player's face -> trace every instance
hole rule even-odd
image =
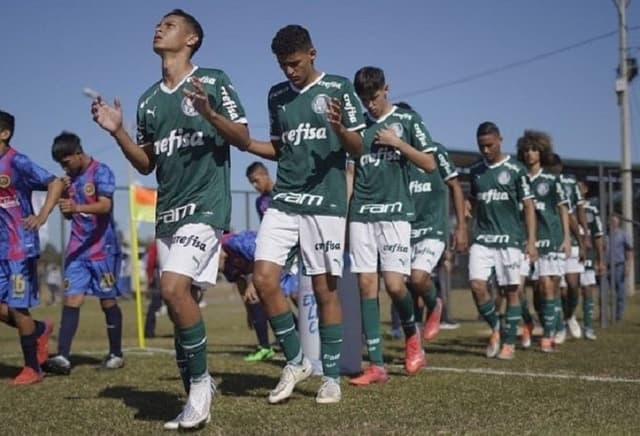
[[[183,17],[172,15],[163,18],[160,23],[156,26],[153,41],[153,51],[159,54],[166,52],[177,51],[189,49],[189,45],[193,42],[193,38],[197,38]]]
[[[316,50],[312,48],[306,51],[298,51],[289,55],[277,58],[280,67],[287,78],[292,84],[298,88],[303,88],[310,83],[313,77],[314,69],[313,63],[316,56]]]
[[[375,118],[379,118],[385,114],[388,109],[389,104],[387,99],[388,91],[388,87],[387,85],[382,89],[377,91],[371,96],[365,97],[363,96],[359,96],[363,104],[371,116]]]
[[[540,162],[540,150],[535,147],[528,147],[530,148],[524,150],[524,153],[525,163],[528,167],[539,164]]]
[[[76,153],[65,157],[59,162],[61,166],[67,175],[71,176],[75,176],[81,172],[83,168],[83,164],[82,159],[80,153]]]
[[[248,177],[249,181],[252,185],[258,192],[263,193],[267,192],[269,188],[269,176],[267,172],[262,169],[257,169],[251,173]]]
[[[578,184],[579,190],[583,197],[585,197],[588,192],[588,187],[586,183],[582,181],[579,181]]]
[[[501,146],[502,138],[498,135],[494,133],[483,135],[477,137],[477,142],[479,151],[483,156],[486,161],[490,163],[495,163],[501,154]]]

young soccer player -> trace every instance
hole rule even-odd
[[[211,378],[207,369],[207,339],[205,327],[198,304],[191,292],[193,283],[211,287],[216,282],[221,233],[229,227],[231,202],[229,170],[230,143],[243,149],[249,144],[249,137],[244,110],[228,76],[222,70],[198,67],[190,61],[203,42],[203,28],[194,17],[178,8],[166,14],[155,28],[152,48],[161,58],[162,78],[143,93],[137,106],[137,143],[130,138],[123,126],[120,102],[116,99],[112,107],[99,97],[92,104],[93,119],[112,135],[126,157],[141,174],[148,174],[156,170],[158,192],[156,236],[159,240],[159,251],[162,265],[161,292],[175,327],[176,360],[189,397],[183,411],[173,420],[164,424],[167,429],[190,429],[202,426],[210,420],[210,407],[213,394]]]
[[[476,224],[476,231],[474,242],[470,249],[469,264],[469,276],[472,293],[479,313],[491,327],[491,332],[486,350],[486,357],[497,357],[501,359],[512,359],[514,355],[514,347],[521,310],[518,292],[520,280],[520,266],[522,258],[522,246],[531,261],[535,262],[537,258],[535,209],[526,172],[522,165],[501,151],[502,139],[498,126],[492,122],[484,122],[478,127],[476,136],[479,150],[483,158],[470,168],[471,198]],[[497,283],[505,292],[507,297],[506,326],[503,348],[500,348],[500,325],[497,311],[487,287],[487,282],[493,270],[495,271]],[[526,229],[526,244],[523,224],[519,204],[523,206]]]
[[[312,372],[311,364],[302,354],[299,338],[288,303],[280,290],[279,279],[290,249],[299,243],[306,274],[311,275],[320,321],[321,355],[324,379],[316,397],[316,403],[335,403],[340,401],[339,362],[343,334],[341,306],[337,291],[337,278],[342,275],[347,196],[345,170],[347,152],[356,159],[361,155],[362,143],[358,130],[364,127],[364,120],[352,85],[345,77],[320,72],[314,65],[317,54],[308,31],[300,25],[288,25],[278,31],[272,41],[271,48],[287,80],[272,87],[269,93],[268,104],[271,122],[271,142],[252,141],[248,149],[263,157],[278,160],[277,177],[271,206],[267,211],[258,233],[253,280],[276,337],[281,344],[287,361],[279,383],[269,394],[268,401],[276,404],[288,398],[297,383],[309,377]]]
[[[48,357],[48,340],[53,328],[52,322],[34,320],[29,310],[39,304],[37,268],[37,261],[40,251],[38,230],[46,221],[62,192],[64,186],[62,181],[34,163],[10,145],[15,129],[15,117],[8,112],[0,111],[0,321],[18,330],[24,361],[24,366],[15,378],[10,379],[9,383],[13,385],[25,385],[40,382],[43,378],[41,367]],[[47,191],[46,201],[38,214],[34,215],[31,199],[32,191]]]
[[[44,368],[47,372],[68,375],[71,370],[70,354],[72,342],[78,327],[80,309],[87,294],[98,298],[105,317],[109,350],[101,365],[105,369],[116,369],[125,366],[121,345],[122,339],[122,313],[116,299],[120,294],[117,284],[120,267],[120,250],[113,217],[113,197],[115,190],[115,177],[110,168],[85,153],[78,136],[70,132],[63,132],[54,139],[51,151],[53,160],[60,164],[65,173],[66,198],[59,199],[59,208],[63,215],[71,221],[71,232],[65,255],[65,279],[64,299],[58,341],[58,354],[47,361]]]

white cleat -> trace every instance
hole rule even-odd
[[[566,329],[563,329],[563,330],[556,332],[555,336],[554,337],[554,344],[559,345],[564,343],[566,339]]]
[[[573,316],[567,320],[567,325],[569,332],[570,333],[572,337],[577,339],[582,337],[582,331],[580,326],[578,322],[575,317],[576,316]]]
[[[313,369],[310,361],[305,357],[304,357],[301,365],[287,364],[284,368],[279,382],[275,388],[269,393],[268,400],[269,404],[276,404],[290,397],[296,384],[306,379],[312,375]]]
[[[184,408],[175,418],[171,420],[164,423],[163,428],[166,430],[178,430],[180,427],[180,422],[183,418]],[[215,384],[211,378],[210,386],[210,390],[212,398],[216,395],[216,388]],[[210,414],[209,417],[206,422],[206,423],[210,422]]]
[[[585,328],[584,331],[584,335],[585,339],[592,340],[596,340],[597,338],[593,328]]]
[[[316,396],[316,403],[321,404],[331,404],[340,402],[341,398],[341,388],[338,380],[328,377],[322,377],[323,383],[319,389]]]
[[[211,378],[208,373],[205,378],[195,383],[191,383],[189,395],[187,402],[181,414],[179,425],[179,429],[196,429],[202,427],[211,421],[211,404],[215,391],[215,387],[212,382]]]

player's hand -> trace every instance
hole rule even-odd
[[[204,115],[214,112],[209,101],[209,96],[202,83],[197,77],[193,76],[187,81],[192,85],[192,89],[183,88],[183,93],[189,100],[194,108],[199,114]]]
[[[385,126],[377,131],[374,141],[377,144],[390,146],[399,150],[401,149],[404,143],[397,135],[394,129],[388,126]]]
[[[565,259],[569,258],[571,254],[571,241],[568,239],[564,239],[560,247],[560,252],[564,253]]]
[[[122,128],[123,114],[119,98],[115,98],[114,101],[113,106],[108,105],[99,95],[92,103],[91,108],[93,119],[100,127],[112,134]]]
[[[583,237],[583,243],[586,250],[590,250],[593,247],[591,239],[588,234]]]
[[[38,215],[29,215],[22,220],[23,226],[28,230],[33,230],[31,231],[38,230],[46,221],[47,217]]]
[[[467,231],[465,227],[457,227],[454,235],[453,246],[457,253],[465,253],[468,248],[468,236]]]
[[[603,261],[599,261],[596,263],[595,270],[597,275],[599,276],[603,276],[607,274],[607,266],[605,262]]]
[[[61,199],[58,201],[58,205],[61,212],[64,215],[72,214],[76,212],[76,205],[69,199]]]
[[[245,291],[244,295],[243,297],[245,302],[249,304],[255,304],[260,302],[255,288],[253,285],[249,285]]]
[[[66,190],[68,190],[71,186],[71,180],[70,176],[64,176],[59,179],[63,182],[64,188]]]
[[[528,241],[525,246],[525,253],[528,257],[530,263],[534,263],[537,261],[538,257],[538,252],[534,242],[532,241]]]
[[[342,123],[342,110],[340,100],[336,98],[327,98],[327,102],[326,114],[327,120],[331,127],[335,132],[339,132],[341,129],[345,129]]]

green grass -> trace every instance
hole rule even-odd
[[[241,358],[255,347],[254,334],[246,328],[244,309],[232,290],[222,287],[207,294],[209,305],[204,309],[209,337],[209,367],[219,385],[221,395],[215,399],[212,423],[200,434],[570,434],[636,434],[640,425],[640,317],[640,296],[629,299],[625,323],[597,332],[599,341],[570,340],[556,353],[549,355],[534,351],[517,351],[515,361],[505,362],[483,357],[487,328],[477,320],[468,290],[452,293],[453,315],[464,324],[459,330],[442,332],[436,342],[427,346],[430,368],[413,377],[407,377],[401,367],[403,341],[386,340],[385,354],[392,378],[387,385],[353,389],[343,380],[343,401],[336,405],[317,406],[313,400],[320,381],[317,377],[303,383],[286,405],[267,405],[266,394],[278,382],[282,361],[247,363]],[[3,435],[154,434],[162,432],[162,422],[179,413],[184,397],[172,355],[162,352],[128,351],[124,369],[112,373],[94,370],[106,349],[103,315],[95,301],[89,300],[82,309],[80,327],[73,345],[75,369],[69,377],[49,376],[40,384],[27,387],[11,387],[5,382],[18,371],[22,361],[15,330],[3,326],[0,330],[0,419]],[[136,348],[135,305],[130,300],[122,303],[125,316],[124,347]],[[172,350],[171,325],[167,317],[161,317],[157,328],[158,338],[148,341],[148,347]],[[60,306],[38,308],[34,315],[59,321]],[[604,381],[587,381],[579,376],[608,378]],[[388,301],[384,298],[383,319],[388,319]],[[55,352],[55,338],[50,347]]]

